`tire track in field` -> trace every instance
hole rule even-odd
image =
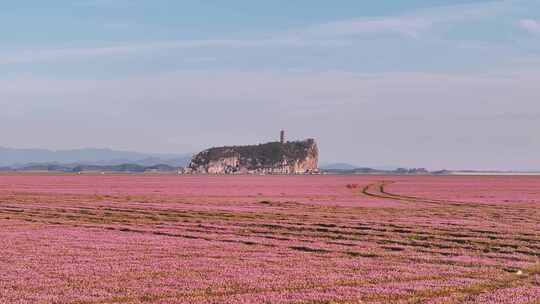
[[[383,181],[367,185],[361,190],[362,194],[372,197],[382,199],[388,199],[400,201],[414,202],[431,204],[438,205],[443,205],[445,202],[430,199],[415,197],[406,196],[387,192],[385,189],[385,186],[395,183],[394,181]],[[462,204],[458,204],[461,206]]]
[[[444,199],[438,199],[403,195],[386,191],[386,186],[397,183],[394,181],[381,181],[366,186],[361,190],[362,194],[372,197],[383,199],[390,199],[394,200],[412,202],[429,204],[433,205],[466,207],[500,209],[507,210],[507,207],[499,204],[459,201]],[[511,209],[522,210],[521,208],[513,208]],[[522,209],[525,211],[528,209]]]

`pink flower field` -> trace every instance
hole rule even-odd
[[[351,303],[540,303],[540,177],[443,176],[439,177],[349,176],[149,176],[1,175],[0,180],[0,303]]]

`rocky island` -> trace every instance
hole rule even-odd
[[[195,155],[188,166],[184,171],[189,174],[310,174],[318,172],[318,162],[319,152],[315,139],[308,139],[300,141],[296,141],[284,142],[284,133],[282,132],[280,141],[256,145],[215,147],[203,151]]]

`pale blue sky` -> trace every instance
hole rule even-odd
[[[1,146],[53,148],[103,147],[151,152],[195,152],[210,145],[250,143],[274,139],[281,128],[287,129],[291,137],[317,137],[320,142],[323,160],[351,162],[360,165],[382,165],[425,166],[431,168],[540,169],[540,134],[537,130],[540,118],[540,0],[478,1],[409,0],[367,1],[348,0],[336,1],[293,0],[259,1],[102,0],[40,1],[21,0],[3,5],[0,14],[0,112]]]

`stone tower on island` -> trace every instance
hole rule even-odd
[[[286,141],[285,136],[285,131],[280,130],[280,142],[271,142],[263,144],[242,146],[229,146],[210,148],[195,155],[184,172],[195,174],[310,174],[319,172],[318,163],[319,151],[315,139],[309,139],[298,141]]]

